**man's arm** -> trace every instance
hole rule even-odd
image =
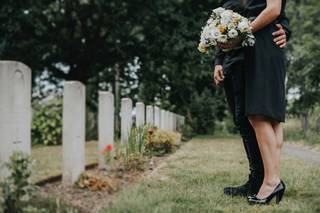
[[[216,47],[215,52],[215,57],[212,64],[213,64],[214,68],[216,65],[222,65],[223,60],[224,56],[224,52],[220,48]]]
[[[290,39],[291,35],[291,30],[289,24],[289,20],[286,16],[284,12],[280,17],[278,22],[276,25],[278,29],[277,31],[273,33],[274,38],[274,42],[281,48],[283,48],[286,46],[286,42]]]
[[[286,38],[288,42],[289,41],[292,33],[290,26],[289,20],[286,16],[285,14],[282,16],[281,17],[279,23],[280,24],[282,25],[284,30],[286,34]]]
[[[216,47],[216,54],[214,59],[212,63],[213,65],[213,71],[214,69],[213,75],[213,79],[216,85],[218,85],[224,80],[223,69],[222,65],[224,56],[225,53],[220,48]]]

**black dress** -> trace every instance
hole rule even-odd
[[[252,116],[256,115],[265,117],[275,121],[284,122],[285,120],[285,109],[286,105],[285,94],[285,78],[286,74],[285,67],[285,59],[284,50],[278,47],[273,40],[272,33],[277,30],[275,25],[278,20],[276,20],[254,34],[256,41],[254,47],[246,48],[245,53],[245,91],[246,99],[245,104],[246,112],[246,116]],[[266,6],[266,0],[248,0],[245,6],[245,10],[244,15],[249,18],[252,19],[256,18]],[[282,6],[281,13],[284,13],[285,4],[285,0],[282,0]]]

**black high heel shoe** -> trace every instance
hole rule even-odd
[[[261,199],[256,197],[256,195],[248,197],[248,201],[250,205],[258,204],[263,205],[269,204],[274,197],[276,197],[276,204],[279,204],[282,199],[283,195],[284,195],[285,189],[286,188],[284,183],[281,179],[280,183],[279,183],[271,194],[265,198],[261,198]]]

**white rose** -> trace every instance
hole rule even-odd
[[[214,13],[217,15],[220,15],[223,11],[224,13],[225,9],[221,7],[214,9],[213,12]]]
[[[234,29],[232,29],[228,32],[228,36],[231,38],[236,38],[238,36],[238,32]]]
[[[213,21],[212,17],[211,19],[210,17],[207,22],[207,24],[211,24]]]
[[[249,22],[243,20],[243,21],[240,22],[237,27],[240,31],[240,32],[244,33],[242,32],[250,32],[250,29]]]
[[[217,20],[213,20],[209,25],[210,28],[213,28],[217,26],[218,24],[219,26],[219,21]]]
[[[248,41],[248,45],[250,46],[254,46],[255,43],[255,39],[253,38],[249,38]]]
[[[228,18],[232,19],[232,15],[233,15],[232,11],[228,10],[226,10],[222,12],[221,15],[222,18]]]
[[[212,30],[211,28],[209,32],[210,36],[211,37],[214,39],[216,39],[220,37],[221,33],[217,28],[212,28]]]
[[[221,24],[224,25],[228,25],[232,20],[232,18],[230,17],[222,17],[220,21]]]
[[[227,35],[220,35],[217,40],[219,43],[226,43],[227,41]]]

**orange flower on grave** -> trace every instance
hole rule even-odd
[[[108,144],[104,149],[104,152],[108,152],[112,151],[112,144]]]
[[[149,128],[148,130],[148,134],[151,135],[154,133],[154,129],[153,128]]]

